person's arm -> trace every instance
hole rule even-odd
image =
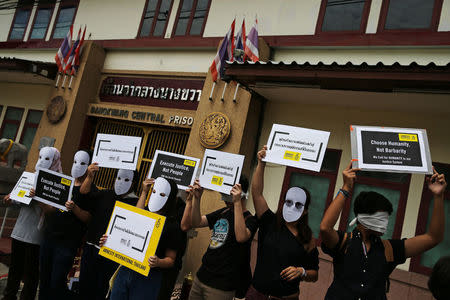
[[[193,186],[189,186],[189,190],[186,190],[187,194],[186,200],[186,204],[181,222],[180,226],[182,231],[186,232],[192,228],[191,219],[192,206],[193,192]]]
[[[138,201],[136,205],[136,207],[143,209],[144,209],[145,205],[145,203],[148,193],[149,192],[151,187],[154,183],[154,179],[152,178],[148,179],[146,179],[143,181],[142,190]]]
[[[320,233],[322,241],[326,247],[331,249],[335,247],[339,240],[339,235],[334,229],[334,225],[335,225],[344,206],[347,199],[343,192],[339,192],[326,211],[321,222],[320,227]],[[361,169],[352,169],[352,161],[350,163],[347,167],[343,172],[343,184],[342,189],[348,193],[352,191],[355,179],[356,179],[356,171],[359,171]]]
[[[200,200],[203,192],[203,188],[200,185],[199,181],[197,180],[196,180],[193,187],[193,191],[194,195],[192,203],[191,216],[191,224],[193,228],[205,227],[208,226],[208,221],[205,215],[201,215],[200,210]]]
[[[232,188],[231,193],[233,201],[234,209],[234,226],[236,241],[239,243],[243,243],[249,240],[251,236],[251,231],[246,227],[245,220],[243,215],[243,211],[241,197],[242,189],[240,184],[235,184]]]
[[[72,211],[75,216],[84,223],[86,224],[89,223],[89,222],[91,218],[91,214],[87,211],[80,208],[74,201],[70,200],[69,200],[65,203],[65,207],[69,210],[67,211]]]
[[[174,265],[176,257],[177,251],[172,249],[166,249],[165,256],[165,258],[160,258],[155,255],[156,256],[153,256],[149,257],[148,261],[151,267],[168,268],[172,268]]]
[[[447,185],[444,174],[438,174],[433,166],[434,174],[430,177],[427,178],[428,187],[433,194],[434,200],[434,205],[430,223],[428,230],[425,234],[419,235],[409,239],[405,240],[405,254],[406,258],[412,257],[420,254],[434,247],[442,241],[444,237],[445,220],[444,199],[444,193]]]
[[[267,203],[263,195],[264,183],[264,172],[266,163],[262,159],[266,156],[267,146],[265,145],[257,154],[258,162],[257,166],[253,175],[252,182],[251,186],[252,196],[256,214],[259,219],[269,208]]]
[[[95,175],[99,170],[98,163],[94,163],[88,166],[87,173],[86,179],[85,179],[80,187],[80,193],[83,194],[88,194],[91,190],[91,188]]]
[[[283,270],[280,274],[282,279],[289,281],[295,280],[296,279],[300,277],[303,281],[312,282],[313,282],[317,281],[318,277],[318,271],[313,269],[307,270],[305,268],[301,267],[295,267],[291,266]]]

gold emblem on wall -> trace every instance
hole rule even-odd
[[[47,107],[47,109],[46,113],[48,118],[51,123],[56,123],[60,121],[64,115],[66,111],[66,104],[64,99],[60,96],[57,96],[52,99]]]
[[[225,114],[218,112],[213,112],[206,116],[200,125],[199,134],[201,144],[205,147],[214,149],[219,147],[225,143],[229,136],[231,129],[231,124],[228,118]]]

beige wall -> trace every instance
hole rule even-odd
[[[51,94],[52,90],[52,85],[29,84],[15,83],[10,83],[0,82],[0,91],[2,91],[0,97],[0,105],[8,106],[23,107],[25,108],[43,110]]]
[[[440,21],[438,29],[438,31],[450,31],[450,0],[444,0],[443,3]]]
[[[419,109],[404,112],[399,109],[384,109],[382,105],[377,109],[362,106],[350,105],[332,105],[328,104],[318,105],[310,104],[317,102],[313,95],[309,95],[308,99],[304,99],[303,94],[299,90],[297,103],[282,101],[282,92],[279,98],[268,101],[265,110],[261,136],[259,142],[259,148],[266,144],[272,125],[276,123],[323,130],[331,132],[328,147],[342,150],[341,161],[336,185],[335,192],[341,187],[342,181],[341,173],[351,158],[349,128],[350,124],[361,125],[421,128],[427,129],[432,158],[436,162],[450,163],[450,140],[448,136],[448,128],[450,128],[450,103],[443,104],[442,111],[447,111],[443,114],[436,110],[432,113]],[[413,175],[411,180],[402,233],[402,237],[412,237],[415,233],[416,225],[424,177],[423,175]],[[265,189],[264,194],[271,209],[276,210],[286,167],[270,164],[266,167],[265,178]],[[341,99],[348,98],[356,103],[360,102],[370,94],[374,94],[379,97],[387,97],[394,102],[399,97],[394,94],[381,94],[358,92],[338,92],[330,96],[335,103],[339,103]],[[443,95],[419,94],[424,103],[442,100]],[[407,270],[409,266],[409,260],[399,268]],[[418,94],[405,94],[405,96],[414,99]],[[248,206],[253,210],[251,199]]]
[[[0,29],[1,27],[0,34],[0,42],[7,41],[12,21],[14,16],[15,10],[4,10],[0,16]]]
[[[227,0],[228,1],[212,0],[211,7],[204,33],[204,37],[219,36],[224,36],[228,30],[233,18],[236,17],[236,27],[241,26],[242,19],[245,15],[246,21],[246,32],[248,33],[253,24],[256,14],[258,18],[258,30],[260,35],[307,35],[314,34],[321,1],[319,0],[304,0],[300,1],[294,0],[273,1],[267,0],[258,0],[257,4],[253,1]]]
[[[131,39],[136,38],[145,3],[145,0],[129,0],[125,1],[121,0],[81,0],[78,9],[74,24],[74,28],[77,28],[82,25],[87,24],[89,33],[92,33],[92,39]]]

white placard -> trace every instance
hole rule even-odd
[[[179,154],[156,150],[147,178],[153,178],[162,177],[167,179],[171,179],[177,184],[178,188],[184,190],[188,189],[188,186],[193,184],[199,168],[200,159]]]
[[[234,184],[239,183],[240,176],[242,171],[243,162],[245,157],[242,155],[206,149],[203,158],[201,171],[199,179],[201,185],[205,188],[217,191],[229,195]]]
[[[140,137],[105,134],[97,134],[95,145],[93,158],[92,161],[97,163],[101,167],[132,170],[136,170],[137,163],[139,155],[140,147],[142,138]]]
[[[31,188],[32,189],[33,188],[35,180],[35,174],[33,173],[27,172],[23,172],[10,194],[10,198],[15,201],[17,201],[28,205],[31,202],[32,198],[28,197]]]
[[[365,170],[391,172],[414,173],[432,174],[432,164],[427,135],[426,130],[422,129],[401,128],[366,126],[360,126],[352,125],[350,128],[352,151],[353,167]]]
[[[267,144],[268,149],[264,161],[303,169],[312,170],[319,173],[327,146],[330,132],[291,126],[276,124],[274,124],[271,131]]]
[[[115,206],[107,231],[108,239],[104,246],[113,249],[122,254],[141,262],[145,261],[144,260],[156,220],[147,217],[121,207]]]

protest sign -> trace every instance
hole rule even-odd
[[[38,169],[35,175],[35,196],[33,199],[50,205],[63,210],[67,211],[65,204],[67,201],[71,199],[72,191],[74,182],[74,178],[50,170]]]
[[[195,158],[178,154],[156,150],[147,178],[154,178],[161,177],[174,180],[179,189],[187,190],[188,186],[193,184],[197,171],[200,159]]]
[[[232,187],[239,182],[240,177],[245,156],[241,155],[224,152],[208,149],[206,149],[204,155],[201,171],[199,179],[201,185],[205,188],[217,191],[226,194],[230,194]]]
[[[364,126],[355,126],[351,125],[351,140],[353,167],[364,170],[397,172],[410,173],[417,173],[432,174],[432,166],[426,130],[422,129],[397,128]]]
[[[27,172],[23,172],[10,194],[10,198],[15,201],[17,201],[28,205],[31,202],[32,198],[28,196],[31,188],[32,189],[33,188],[35,180],[35,174],[33,173]]]
[[[121,202],[117,201],[113,210],[106,233],[104,233],[109,236],[104,246],[100,248],[99,254],[105,257],[146,276],[148,275],[150,268],[148,261],[150,256],[154,256],[161,236],[165,221],[165,217]]]
[[[319,172],[322,164],[330,133],[325,131],[290,126],[277,124],[274,124],[268,139],[266,156],[263,161]]]
[[[95,145],[93,158],[92,161],[98,163],[99,167],[121,169],[136,170],[139,154],[142,137],[105,134],[97,134]]]

